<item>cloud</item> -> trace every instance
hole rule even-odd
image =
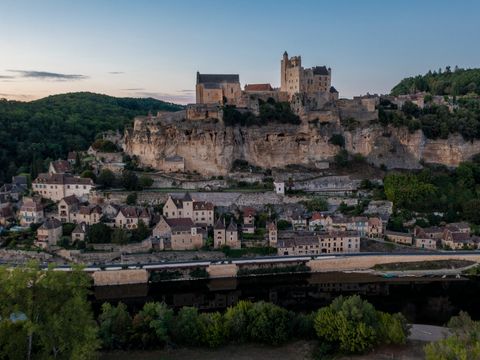
[[[0,98],[5,98],[9,100],[13,100],[26,101],[34,99],[32,95],[22,94],[16,94],[4,93],[0,93]]]
[[[20,75],[20,77],[27,78],[32,78],[46,80],[54,80],[63,81],[72,80],[74,81],[79,80],[83,80],[89,77],[85,75],[75,74],[66,74],[49,72],[43,71],[21,70],[7,70],[10,72],[16,73]]]
[[[143,88],[128,88],[124,89],[120,89],[123,91],[142,91],[146,89]]]
[[[107,73],[114,75],[124,74],[124,72],[118,71],[112,71]]]
[[[0,75],[0,79],[13,79],[16,77],[9,75]]]
[[[193,90],[189,89],[181,89],[183,90],[179,90],[179,92],[184,93],[192,93],[196,91],[192,89]]]

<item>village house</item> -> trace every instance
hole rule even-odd
[[[185,162],[183,157],[176,155],[172,156],[168,156],[163,159],[162,170],[163,170],[167,172],[183,172],[185,169]]]
[[[75,151],[72,151],[68,153],[67,157],[67,161],[71,166],[75,165],[77,159],[77,155],[78,157],[79,155],[80,154]]]
[[[71,170],[71,165],[69,161],[60,159],[55,161],[50,162],[48,172],[50,174],[62,174],[71,173],[72,169]]]
[[[158,239],[160,243],[159,247],[162,251],[164,249],[179,250],[189,250],[198,249],[203,246],[203,235],[198,230],[191,218],[173,218],[169,219],[162,216],[160,220],[153,230],[152,236]]]
[[[78,223],[74,229],[71,234],[72,243],[78,241],[85,241],[88,226],[86,223],[82,222],[83,223]]]
[[[445,229],[444,237],[441,241],[443,247],[448,248],[454,250],[459,250],[467,248],[475,248],[476,244],[474,240],[468,232],[455,231],[455,232],[448,229]]]
[[[420,226],[415,226],[414,229],[414,236],[417,237],[424,238],[428,238],[437,240],[441,240],[443,237],[444,232],[444,228],[436,226],[429,227],[425,228],[421,228]]]
[[[379,238],[383,236],[383,223],[381,219],[377,217],[372,217],[368,219],[368,227],[367,229],[368,237],[373,238]]]
[[[232,219],[227,228],[224,223],[220,218],[214,226],[214,248],[218,249],[224,246],[228,246],[233,249],[241,249],[241,243],[238,236],[238,231],[237,226]]]
[[[245,209],[244,207],[242,211],[243,215],[243,221],[242,232],[245,233],[250,234],[254,234],[255,232],[255,224],[254,226],[256,209],[250,207],[246,207]]]
[[[75,215],[75,222],[82,223],[84,223],[88,225],[92,225],[100,222],[102,215],[102,210],[100,206],[98,205],[84,205],[79,208]]]
[[[437,240],[432,238],[426,237],[428,238],[417,238],[417,236],[414,240],[414,246],[418,248],[426,249],[430,249],[433,250],[437,248]]]
[[[347,228],[346,230],[350,231],[354,231],[358,232],[361,237],[367,236],[366,235],[368,231],[368,218],[363,216],[355,216],[350,218],[349,217],[347,224]]]
[[[126,206],[121,208],[115,218],[115,227],[120,228],[129,229],[129,230],[137,228],[140,221],[142,221],[147,227],[150,222],[150,215],[147,209],[139,209],[135,207],[131,206]]]
[[[0,197],[7,201],[18,202],[21,198],[23,194],[27,192],[28,188],[28,185],[26,176],[12,176],[12,183],[6,183],[0,187]]]
[[[76,213],[78,210],[80,203],[78,199],[74,194],[69,196],[65,197],[59,201],[58,206],[58,219],[63,223],[72,223],[76,221]]]
[[[317,255],[327,253],[355,253],[360,251],[360,236],[357,232],[351,231],[333,231],[331,232],[296,234],[285,239],[278,240],[277,247],[277,254],[281,256],[292,255],[298,256],[301,255]]]
[[[408,245],[412,245],[413,243],[413,238],[411,233],[406,233],[387,230],[386,232],[385,230],[385,235],[388,240],[394,242],[398,244]]]
[[[36,224],[40,223],[44,221],[44,210],[43,206],[40,201],[40,199],[29,197],[24,197],[22,207],[21,205],[19,213],[20,223],[21,226],[29,226],[32,224]]]
[[[308,220],[307,216],[303,213],[298,211],[293,211],[288,218],[288,221],[290,221],[294,230],[306,230],[308,226]]]
[[[275,247],[277,246],[278,238],[278,230],[275,222],[271,222],[267,224],[268,236],[268,245],[271,247]]]
[[[279,195],[284,195],[285,193],[285,183],[283,182],[276,182],[272,183],[274,184],[275,193]]]
[[[32,186],[33,190],[39,194],[44,198],[46,198],[56,202],[67,196],[74,195],[81,199],[86,198],[94,186],[93,179],[76,177],[66,174],[41,174],[33,181]]]
[[[62,223],[58,219],[52,218],[48,218],[37,230],[37,237],[35,243],[36,246],[43,248],[48,248],[57,244],[60,239],[62,235]]]
[[[119,211],[120,207],[119,205],[111,203],[110,203],[103,205],[102,211],[103,215],[108,219],[115,219]]]
[[[5,203],[7,204],[1,204],[0,207],[0,225],[5,226],[12,224],[14,222],[15,218],[14,212],[10,203]]]
[[[214,206],[211,202],[195,201],[188,192],[181,198],[173,197],[170,194],[163,208],[163,215],[167,218],[190,218],[195,224],[205,226],[213,226],[214,218]]]
[[[327,222],[327,217],[324,215],[318,212],[313,212],[311,218],[309,222],[309,230],[312,231],[317,231],[325,229]]]

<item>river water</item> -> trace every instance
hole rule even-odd
[[[440,325],[446,323],[451,316],[456,314],[461,310],[466,311],[475,319],[480,320],[480,278],[454,278],[422,277],[386,278],[369,274],[339,273],[326,273],[260,276],[253,277],[180,281],[176,280],[145,284],[95,287],[92,296],[95,311],[99,310],[101,303],[107,301],[113,303],[122,301],[133,311],[138,311],[146,301],[162,301],[176,309],[185,306],[194,306],[204,311],[221,310],[242,300],[268,301],[295,311],[310,311],[329,304],[336,296],[358,294],[375,305],[377,309],[389,312],[402,312],[410,322]]]

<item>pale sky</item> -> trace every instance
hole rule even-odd
[[[30,100],[53,94],[76,91],[90,91],[117,96],[151,97],[181,103],[193,102],[196,70],[205,73],[239,73],[241,84],[267,82],[279,87],[280,58],[286,49],[290,55],[302,55],[303,66],[326,65],[332,68],[332,84],[339,90],[341,98],[369,93],[386,93],[402,78],[447,66],[480,67],[480,1],[409,0],[383,1],[248,0],[241,1],[211,0],[194,1],[100,0],[67,1],[41,0],[1,0],[0,5],[0,98]]]

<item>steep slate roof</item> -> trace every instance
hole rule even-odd
[[[273,89],[269,83],[266,83],[262,84],[249,84],[245,85],[245,91],[253,91],[251,92],[260,91],[273,91]]]
[[[85,206],[81,206],[79,210],[79,213],[83,215],[89,215],[92,213],[102,214],[102,209],[97,205],[89,205]]]
[[[214,208],[214,207],[213,203],[209,202],[199,201],[195,201],[193,204],[193,209],[197,211],[200,210],[213,210]]]
[[[197,84],[210,83],[238,83],[239,81],[239,75],[237,74],[201,74],[197,71]]]
[[[72,232],[72,234],[76,233],[85,234],[86,232],[86,224],[84,223],[80,223],[76,225],[76,226]]]
[[[315,75],[329,75],[328,68],[327,70],[326,66],[317,66],[312,68],[314,76]]]
[[[232,232],[236,232],[238,230],[237,227],[237,226],[233,220],[232,220],[228,226],[226,230]]]
[[[165,219],[165,220],[170,227],[172,231],[190,231],[195,225],[191,219],[189,218],[177,218],[175,219]]]
[[[221,218],[219,218],[215,224],[214,229],[217,230],[221,230],[225,229],[225,226]]]
[[[74,195],[69,195],[71,196],[64,197],[62,200],[68,205],[72,205],[78,203],[80,203],[79,202],[78,198]]]
[[[65,173],[71,171],[71,166],[69,162],[65,160],[55,160],[57,161],[52,161],[52,166],[54,169],[56,173]]]
[[[184,196],[183,201],[187,201],[189,202],[193,201],[193,200],[189,192],[187,191]]]
[[[338,92],[335,87],[331,86],[329,90],[330,93],[338,93]]]
[[[138,213],[136,208],[131,206],[125,206],[120,209],[120,213],[121,213],[127,218],[136,218],[138,217]]]
[[[270,230],[276,230],[277,228],[275,223],[274,222],[270,222],[269,224],[268,222],[267,229]]]
[[[40,227],[40,229],[52,229],[57,228],[62,226],[62,224],[58,219],[54,218],[48,218]]]

